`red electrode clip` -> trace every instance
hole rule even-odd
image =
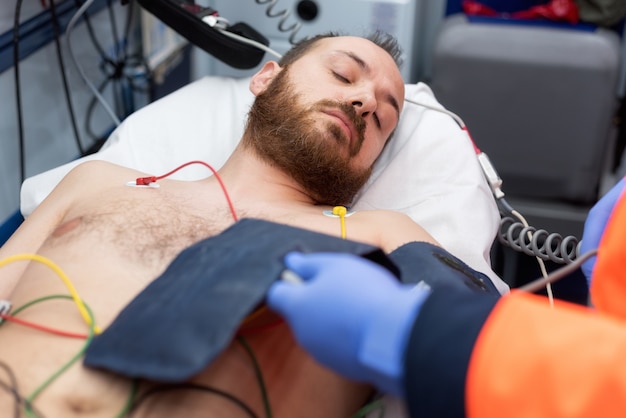
[[[141,177],[136,179],[136,185],[149,185],[152,183],[156,183],[156,176],[152,176],[148,177]]]

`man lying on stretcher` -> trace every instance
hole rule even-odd
[[[284,56],[280,63],[268,62],[251,80],[250,89],[256,96],[242,141],[217,176],[191,182],[160,179],[157,187],[133,187],[128,185],[147,174],[105,162],[87,162],[73,169],[0,250],[0,262],[18,254],[36,254],[43,258],[6,263],[0,270],[0,299],[8,300],[14,309],[44,297],[68,293],[68,280],[88,307],[98,328],[106,330],[121,310],[166,269],[181,251],[193,244],[229,229],[241,218],[256,218],[356,241],[390,252],[405,244],[417,241],[437,244],[427,232],[404,214],[381,210],[357,212],[346,217],[331,213],[336,205],[347,205],[369,176],[373,164],[396,127],[404,101],[404,86],[396,61],[400,55],[395,40],[379,33],[369,39],[328,34],[304,41]],[[56,296],[13,313],[15,318],[52,329],[45,333],[6,319],[0,327],[0,366],[6,371],[0,395],[0,411],[30,411],[30,416],[63,417],[112,417],[122,412],[134,388],[133,380],[118,373],[83,366],[81,359],[63,368],[86,345],[84,337],[56,335],[54,330],[87,336],[90,316],[77,308],[83,305]],[[348,417],[360,408],[372,394],[371,387],[344,379],[317,364],[298,347],[284,324],[246,335],[246,340],[258,362],[265,382],[269,403],[275,417]],[[185,382],[194,384],[162,388],[159,382],[140,380],[131,416],[239,417],[262,416],[266,407],[254,366],[243,345],[234,340],[216,359]],[[496,292],[491,283],[477,275],[478,288]],[[130,340],[142,339],[139,333],[125,337]],[[145,392],[152,395],[137,402]],[[156,306],[167,313],[169,306]]]

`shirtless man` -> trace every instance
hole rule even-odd
[[[404,85],[396,63],[397,50],[386,36],[374,41],[358,37],[324,36],[303,44],[284,57],[281,63],[269,62],[251,79],[250,90],[257,96],[242,141],[219,173],[239,218],[258,218],[338,236],[340,232],[339,219],[323,215],[335,205],[348,204],[369,175],[371,167],[397,125],[404,99]],[[0,260],[15,254],[38,254],[51,260],[62,269],[93,312],[98,326],[104,330],[136,295],[163,272],[178,253],[195,242],[223,231],[235,222],[216,176],[193,182],[159,180],[160,188],[127,187],[126,183],[147,174],[95,160],[75,167],[0,250]],[[367,401],[371,387],[346,380],[317,364],[296,345],[285,324],[249,336],[248,341],[260,364],[274,417],[348,417]],[[118,375],[84,367],[79,360],[36,396],[32,409],[46,417],[113,417],[121,411],[131,391],[131,381]],[[19,396],[27,397],[83,347],[85,340],[56,336],[7,321],[0,326],[0,362],[15,372]],[[234,342],[206,369],[191,382],[224,391],[247,404],[259,416],[264,416],[263,401],[252,363],[240,344]],[[382,211],[363,211],[346,218],[347,239],[375,245],[388,252],[407,242],[435,240],[404,214]],[[168,417],[247,417],[245,410],[224,398],[199,390],[164,391],[140,404],[131,416]],[[38,262],[19,261],[0,268],[0,299],[8,299],[15,308],[41,297],[69,292],[53,270]],[[35,304],[18,315],[20,319],[72,332],[85,333],[87,326],[74,304],[62,299]],[[6,370],[0,369],[0,409],[3,415],[15,411],[16,397]],[[150,385],[142,381],[140,391]]]

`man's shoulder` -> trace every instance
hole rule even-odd
[[[369,209],[355,212],[355,214],[359,214],[360,218],[374,221],[375,220],[384,220],[400,222],[413,222],[413,220],[406,214],[402,212],[392,210],[384,209]]]
[[[66,194],[72,190],[82,194],[87,190],[96,191],[105,186],[114,182],[118,183],[122,181],[134,179],[142,175],[142,173],[133,169],[105,161],[99,160],[90,160],[81,163],[72,168],[63,178],[56,188],[64,190]]]
[[[70,172],[76,174],[77,171],[82,174],[86,173],[95,172],[109,172],[136,171],[136,170],[123,166],[108,161],[93,159],[95,160],[89,160],[82,162],[74,167]]]
[[[359,219],[359,222],[366,225],[373,230],[378,231],[383,234],[392,233],[395,231],[402,231],[406,229],[412,229],[416,227],[421,228],[410,216],[402,212],[384,209],[373,209],[369,210],[364,210],[355,212],[355,219]]]
[[[358,211],[360,222],[365,224],[368,228],[378,236],[379,245],[386,251],[389,252],[398,247],[409,242],[418,241],[424,241],[437,244],[437,241],[423,228],[408,215],[402,212],[382,209]]]
[[[88,181],[93,183],[106,182],[107,180],[116,179],[117,177],[132,178],[144,175],[146,174],[135,169],[123,166],[103,160],[88,160],[77,165],[68,172],[63,181]]]

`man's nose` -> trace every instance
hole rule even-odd
[[[355,109],[356,113],[364,118],[373,113],[376,109],[377,104],[374,95],[370,93],[363,92],[354,96],[351,102],[352,105]]]

